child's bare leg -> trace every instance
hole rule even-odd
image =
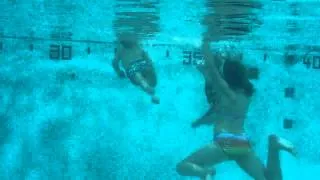
[[[256,156],[254,152],[252,152],[246,155],[239,156],[236,160],[237,163],[241,168],[243,170],[250,176],[255,180],[267,180],[267,178],[265,176],[265,168],[263,164],[260,159]]]
[[[218,163],[228,160],[228,158],[221,149],[221,148],[212,143],[200,149],[192,154],[182,161],[177,165],[176,169],[179,174],[183,176],[189,176],[202,178],[202,180],[208,180],[215,174],[215,170],[210,168],[206,168],[209,166],[212,166]]]
[[[154,69],[153,68],[150,68],[146,69],[142,75],[144,76],[150,86],[154,88],[157,86],[157,76]]]
[[[278,137],[275,135],[270,135],[269,138],[268,158],[267,167],[267,172],[266,176],[268,177],[268,180],[281,180],[283,179],[280,165],[280,151],[283,150],[288,152],[295,156],[296,156],[295,148],[294,147],[292,143],[285,139]]]
[[[155,95],[155,91],[154,88],[150,86],[147,80],[143,77],[141,73],[136,73],[135,75],[135,79],[140,87],[147,93],[152,96],[152,99],[151,99],[153,103],[157,104],[161,103],[160,102],[159,98]]]
[[[144,91],[150,95],[154,95],[155,91],[154,92],[154,88],[151,87],[146,80],[142,75],[141,73],[136,73],[135,76],[135,78],[138,84],[143,90]]]
[[[145,70],[142,75],[143,75],[143,76],[146,80],[149,86],[152,86],[150,87],[155,88],[157,84],[157,77],[154,69],[153,68],[149,68]],[[160,99],[155,95],[155,92],[154,95],[152,97],[152,102],[156,104],[159,104],[160,103]]]

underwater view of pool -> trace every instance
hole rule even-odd
[[[126,0],[77,1],[67,0],[2,0],[0,4],[0,108],[0,180],[42,180],[46,179],[89,180],[167,180],[200,179],[192,176],[182,176],[177,165],[186,157],[208,144],[213,145],[214,130],[227,125],[218,122],[211,126],[193,127],[193,123],[209,110],[224,123],[224,116],[233,128],[237,118],[227,118],[237,110],[238,102],[221,109],[227,115],[219,117],[218,105],[209,101],[207,85],[208,77],[201,70],[201,66],[208,58],[203,49],[205,42],[209,42],[210,52],[220,54],[223,60],[240,59],[254,91],[244,118],[244,130],[250,142],[250,148],[266,166],[268,159],[268,135],[275,134],[293,143],[297,156],[284,151],[280,151],[280,162],[284,180],[316,179],[320,166],[320,121],[318,117],[320,105],[320,35],[320,1],[314,0]],[[214,164],[216,180],[242,180],[253,179],[229,156],[231,160]],[[156,77],[155,94],[143,84],[144,80],[148,83]],[[146,66],[154,68],[148,75],[139,74]],[[117,70],[117,58],[120,67],[126,77],[122,78]],[[228,83],[228,89],[232,88],[225,74],[218,76]],[[128,61],[143,60],[150,59],[151,65],[143,61],[137,64]],[[213,78],[213,87],[220,85],[217,79]],[[202,158],[210,160],[209,156]]]

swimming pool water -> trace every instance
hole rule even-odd
[[[0,17],[0,89],[1,93],[0,130],[0,179],[131,179],[164,180],[189,179],[176,175],[175,164],[195,150],[212,140],[212,128],[205,127],[194,130],[190,128],[190,123],[208,109],[203,91],[204,81],[192,64],[186,64],[185,54],[197,52],[201,41],[201,35],[206,29],[202,24],[209,21],[214,40],[213,46],[233,45],[243,52],[244,60],[247,66],[259,69],[259,80],[252,80],[257,90],[248,114],[246,127],[259,157],[266,161],[267,136],[272,133],[288,138],[296,145],[300,156],[296,159],[285,153],[281,157],[284,180],[315,179],[320,169],[320,147],[319,113],[320,59],[318,38],[320,3],[316,1],[260,1],[228,0],[212,1],[128,0],[96,1],[40,0],[2,1]],[[118,80],[111,67],[111,62],[114,55],[114,42],[118,32],[135,31],[143,40],[143,45],[154,61],[158,72],[159,82],[157,90],[161,99],[161,104],[157,106],[151,104],[149,98],[126,80]],[[226,162],[217,166],[217,179],[245,180],[250,178],[232,162]],[[285,98],[285,92],[287,88],[294,88],[294,98]]]

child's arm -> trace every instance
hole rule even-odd
[[[204,41],[202,47],[202,51],[204,55],[204,57],[206,61],[210,67],[210,73],[212,80],[217,88],[219,88],[220,92],[228,97],[232,99],[234,99],[235,95],[223,78],[221,76],[219,72],[216,64],[214,61],[216,60],[211,53],[208,41]]]
[[[121,70],[119,65],[120,61],[120,51],[118,48],[117,51],[116,51],[114,60],[112,62],[112,66],[114,70],[117,74],[118,76],[122,78],[126,76],[125,75],[124,71]]]
[[[212,125],[214,122],[214,117],[212,117],[214,114],[212,106],[203,116],[192,123],[192,127],[195,128],[196,128],[202,125]]]

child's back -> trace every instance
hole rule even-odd
[[[123,45],[126,43],[121,43],[118,48],[117,53],[119,53],[119,56],[121,60],[122,66],[126,69],[128,69],[131,63],[137,61],[141,60],[145,57],[143,57],[143,53],[144,53],[142,49],[138,44],[134,44],[131,46],[127,46]]]
[[[152,96],[152,101],[157,104],[159,103],[159,98],[155,96],[155,87],[157,83],[157,79],[154,67],[152,62],[148,55],[142,48],[139,44],[137,40],[129,38],[125,39],[120,39],[117,49],[115,58],[113,62],[113,67],[118,75],[123,78],[126,73],[127,78],[134,84],[139,86],[146,92]],[[120,61],[125,71],[125,73],[119,67]]]

